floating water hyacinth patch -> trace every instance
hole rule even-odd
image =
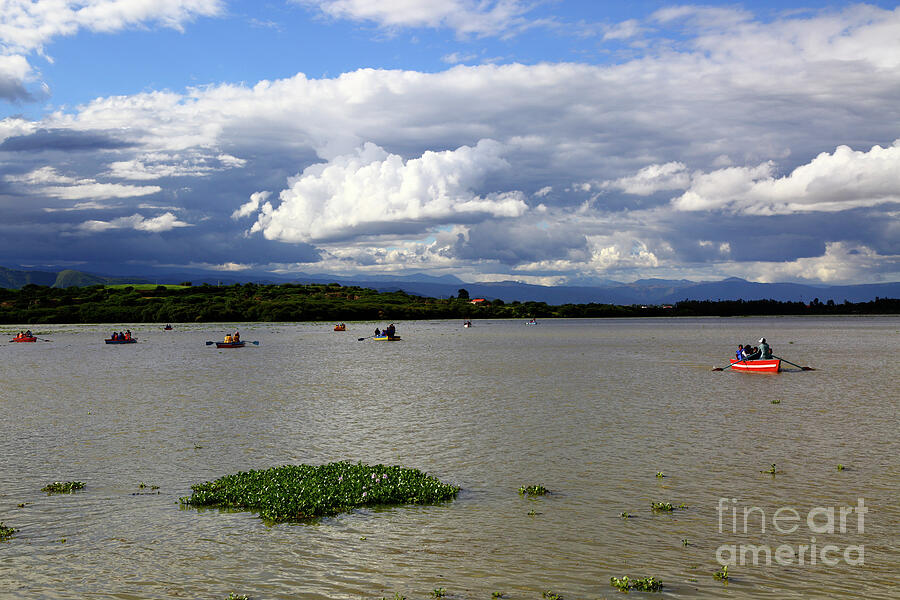
[[[621,578],[611,577],[610,580],[612,586],[622,591],[627,592],[632,590],[637,591],[651,592],[660,591],[663,586],[662,581],[654,577],[630,578],[626,575]]]
[[[523,486],[519,488],[518,493],[521,495],[536,496],[540,496],[545,495],[549,493],[548,489],[541,485],[531,485],[529,486]]]
[[[683,503],[679,505],[675,506],[669,502],[651,502],[651,510],[657,512],[670,512],[674,511],[678,509],[684,509],[688,507]]]
[[[2,521],[0,523],[0,541],[4,541],[15,534],[17,530],[14,528],[5,526]]]
[[[83,489],[85,486],[85,482],[75,481],[70,481],[66,482],[54,482],[41,489],[41,491],[51,494],[60,493],[71,493],[77,490]]]
[[[347,512],[355,508],[380,505],[433,504],[455,498],[460,488],[443,482],[418,470],[398,466],[368,465],[361,463],[337,462],[319,466],[303,465],[289,465],[262,470],[252,470],[222,477],[214,481],[193,485],[191,496],[180,498],[181,503],[193,506],[210,506],[257,511],[262,518],[272,522],[297,521]]]

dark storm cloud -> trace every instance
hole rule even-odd
[[[134,143],[126,141],[114,135],[100,131],[82,131],[63,129],[40,129],[31,134],[7,138],[0,146],[0,151],[7,152],[26,152],[61,151],[71,152],[76,151],[115,150],[133,147]]]
[[[0,74],[0,99],[12,102],[32,102],[34,98],[25,88],[20,80],[12,77],[5,77]]]

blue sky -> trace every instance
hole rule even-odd
[[[900,280],[900,11],[894,2],[774,2],[682,4],[662,1],[604,2],[537,0],[304,0],[280,1],[0,0],[0,266],[75,269],[115,273],[149,273],[161,269],[198,268],[243,272],[366,274],[409,273],[454,274],[467,281],[510,280],[552,284],[667,278],[856,283]]]

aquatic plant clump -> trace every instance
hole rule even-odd
[[[610,580],[612,586],[620,590],[626,592],[632,590],[636,591],[651,592],[660,591],[663,586],[662,580],[652,577],[647,577],[631,579],[626,575],[621,578],[611,577]]]
[[[536,496],[540,496],[545,495],[549,493],[548,489],[541,485],[531,485],[529,486],[523,486],[519,488],[518,493],[521,495]]]
[[[83,489],[85,486],[85,482],[75,481],[70,481],[66,482],[52,482],[40,490],[49,494],[59,493],[71,493],[77,490]]]
[[[0,523],[0,541],[4,541],[16,533],[17,530],[14,528],[5,526],[2,521]]]
[[[262,518],[273,522],[294,521],[334,515],[361,507],[382,505],[433,504],[455,498],[461,488],[443,482],[418,470],[404,467],[379,465],[370,466],[362,463],[337,462],[319,466],[303,465],[288,465],[262,470],[252,470],[222,477],[213,481],[190,486],[194,493],[179,500],[184,504],[194,506],[213,506],[257,511]]]

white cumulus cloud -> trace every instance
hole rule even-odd
[[[115,229],[131,229],[156,233],[168,231],[180,227],[188,227],[192,224],[181,221],[170,211],[156,217],[148,219],[139,214],[114,219],[110,221],[92,220],[82,223],[79,227],[82,231],[91,232],[100,232]]]
[[[393,0],[389,3],[382,0],[294,0],[298,3],[317,8],[328,15],[337,18],[373,22],[385,28],[411,27],[448,28],[456,31],[458,35],[477,35],[482,36],[503,34],[523,25],[523,16],[533,8],[533,3],[522,0]]]
[[[491,140],[483,140],[473,147],[464,146],[452,151],[426,152],[420,157],[405,161],[400,157],[368,142],[355,154],[340,156],[327,163],[310,166],[301,174],[289,180],[290,187],[281,192],[279,206],[265,202],[251,232],[261,231],[267,239],[296,242],[347,240],[356,237],[406,232],[421,233],[437,225],[454,223],[459,220],[476,221],[491,218],[518,217],[528,209],[520,191],[480,196],[473,193],[488,174],[509,167],[502,157],[503,146]],[[237,211],[240,216],[251,209],[246,204]]]
[[[686,211],[722,209],[749,214],[765,215],[786,214],[801,212],[836,212],[859,207],[870,207],[882,204],[900,202],[900,139],[889,147],[874,146],[868,152],[856,151],[847,146],[840,146],[832,153],[821,153],[810,162],[796,168],[787,176],[775,178],[773,163],[766,163],[753,168],[733,167],[694,175],[689,190],[672,202],[676,209]]]
[[[223,0],[0,0],[0,98],[12,100],[29,97],[23,85],[33,77],[33,69],[26,56],[33,52],[44,53],[44,46],[56,37],[75,34],[80,29],[103,32],[111,32],[147,24],[156,24],[181,30],[184,23],[200,16],[214,16],[223,10]]]

